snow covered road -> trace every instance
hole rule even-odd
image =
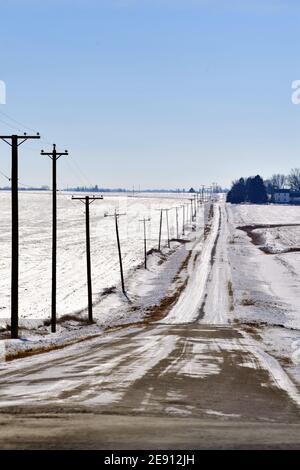
[[[5,448],[20,446],[27,448],[47,448],[55,445],[59,448],[104,448],[117,440],[120,449],[132,444],[133,427],[136,441],[133,447],[162,448],[166,445],[179,448],[203,447],[238,448],[248,447],[271,448],[282,442],[293,448],[300,446],[299,391],[275,359],[265,353],[257,342],[239,326],[230,323],[231,294],[230,289],[231,275],[227,249],[228,239],[227,213],[224,204],[216,203],[214,209],[214,216],[209,233],[204,243],[201,239],[193,248],[188,267],[189,275],[187,286],[170,312],[161,322],[121,329],[59,351],[0,364],[0,409],[5,426],[0,426],[0,437]],[[71,430],[65,435],[63,420],[55,419],[56,435],[51,430],[51,420],[39,435],[33,430],[39,426],[43,417],[64,417],[76,425],[76,432]],[[115,425],[109,425],[109,434],[94,432],[93,437],[87,431],[104,425],[104,417]],[[27,430],[26,439],[16,432],[18,424]],[[220,423],[228,430],[226,436],[218,431]],[[11,416],[16,411],[18,415],[12,424]],[[210,429],[210,443],[204,431]],[[185,425],[185,435],[177,436]],[[158,443],[157,435],[161,435],[163,427],[164,435]]]
[[[0,376],[1,409],[25,409],[32,411],[36,408],[48,411],[63,408],[67,410],[86,409],[99,412],[129,414],[199,416],[216,415],[260,421],[265,419],[280,420],[283,416],[296,421],[297,411],[296,405],[290,400],[254,350],[255,345],[238,330],[227,326],[218,327],[198,324],[181,325],[157,325],[128,329],[94,339],[85,344],[72,346],[63,350],[1,365]],[[248,402],[251,393],[251,406]],[[232,394],[236,397],[233,403]]]

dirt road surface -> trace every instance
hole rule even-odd
[[[199,255],[191,258],[189,283],[176,304],[162,322],[122,329],[58,351],[0,364],[0,448],[5,449],[126,449],[276,448],[300,448],[300,396],[297,388],[276,360],[261,349],[260,344],[241,328],[230,323],[230,293],[228,289],[229,275],[226,247],[227,240],[225,207],[216,203],[212,228]]]

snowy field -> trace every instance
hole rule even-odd
[[[97,302],[105,290],[115,287],[119,290],[120,277],[114,218],[105,216],[113,214],[115,210],[124,215],[119,218],[120,239],[126,279],[143,261],[144,254],[142,217],[151,218],[147,225],[147,250],[158,247],[160,208],[171,209],[168,213],[171,238],[176,238],[176,214],[175,207],[186,203],[186,220],[190,215],[190,204],[186,196],[174,194],[170,195],[147,194],[132,198],[126,195],[110,194],[104,193],[104,199],[93,202],[90,206],[92,270],[93,286],[93,301]],[[21,321],[34,319],[38,322],[50,317],[51,284],[51,192],[20,192],[20,315]],[[71,193],[58,193],[57,311],[59,316],[79,312],[87,307],[86,276],[85,226],[84,205],[78,201],[71,201]],[[0,236],[0,317],[3,322],[10,317],[10,222],[10,192],[0,192],[1,213]],[[162,244],[165,248],[167,241],[166,214],[164,211],[162,231]],[[182,232],[182,208],[178,212],[179,236]],[[172,241],[171,248],[175,248],[179,245]],[[187,234],[191,229],[191,225],[187,224]]]
[[[243,204],[241,205],[228,205],[232,213],[234,223],[237,225],[264,224],[285,224],[300,223],[300,206],[284,205],[255,205]]]
[[[291,372],[300,382],[300,233],[300,206],[272,205],[227,205],[227,210],[230,233],[228,248],[232,277],[234,304],[233,316],[237,321],[261,326],[260,334],[269,351],[278,357],[283,357],[290,365]],[[252,225],[251,231],[238,230],[237,227],[243,227]]]
[[[264,321],[271,324],[279,324],[290,327],[300,328],[300,226],[295,225],[300,223],[300,206],[266,205],[259,206],[251,205],[243,205],[239,206],[227,206],[231,228],[231,240],[229,244],[229,249],[233,272],[236,282],[236,294],[239,299],[239,311],[243,317]],[[236,227],[250,226],[254,229],[250,231],[236,230]]]

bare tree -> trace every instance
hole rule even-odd
[[[270,182],[271,186],[275,189],[282,189],[284,186],[286,182],[286,176],[282,174],[273,174],[271,178],[270,177]]]
[[[290,189],[294,191],[300,191],[300,168],[293,168],[287,178]]]

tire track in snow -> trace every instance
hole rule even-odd
[[[254,356],[256,357],[262,368],[268,371],[274,383],[279,389],[284,390],[295,403],[300,407],[300,394],[296,386],[289,377],[277,360],[262,349],[259,343],[252,338],[244,331],[240,330],[240,332],[245,339],[246,340],[244,349]]]
[[[211,268],[211,259],[213,255],[213,250],[216,245],[219,231],[220,217],[220,213],[219,204],[214,204],[215,209],[214,214],[211,231],[208,238],[205,242],[202,249],[201,254],[197,259],[196,265],[189,263],[189,280],[185,290],[183,291],[174,307],[167,316],[161,323],[178,324],[187,323],[191,323],[195,321],[199,318],[199,312],[205,298],[207,290],[206,288]]]
[[[201,323],[210,324],[216,324],[220,325],[229,323],[229,315],[230,306],[228,288],[228,282],[230,278],[230,268],[227,250],[227,225],[224,205],[219,205],[219,226],[218,233],[212,253],[211,262],[211,270],[207,284],[207,292],[200,311],[200,319]]]

